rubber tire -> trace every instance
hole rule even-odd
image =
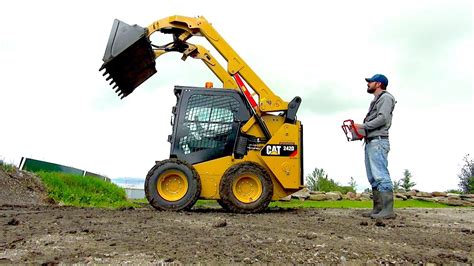
[[[219,205],[226,211],[229,211],[229,207],[220,199],[219,199],[217,200],[216,200]]]
[[[222,203],[226,208],[224,209],[237,213],[257,213],[266,209],[271,201],[273,194],[273,184],[270,176],[265,168],[253,162],[243,162],[230,167],[224,174],[220,183],[220,190],[219,190]],[[240,176],[246,173],[250,173],[258,177],[262,185],[262,194],[257,200],[251,203],[244,203],[237,199],[233,193],[232,188],[233,181],[239,176]]]
[[[187,210],[191,209],[198,199],[201,192],[201,184],[199,175],[193,166],[185,162],[178,159],[167,159],[156,163],[156,165],[151,168],[147,175],[145,182],[145,194],[147,199],[151,206],[158,210],[170,210],[174,211]],[[179,201],[169,201],[160,196],[157,189],[157,182],[160,175],[166,171],[171,169],[181,171],[186,177],[188,184],[188,190],[184,196]]]

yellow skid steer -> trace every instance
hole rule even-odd
[[[119,20],[114,21],[103,59],[101,71],[105,69],[104,74],[121,98],[127,97],[141,84],[156,73],[155,59],[168,52],[180,52],[183,60],[189,57],[202,60],[222,83],[222,88],[206,88],[190,86],[175,86],[174,91],[177,101],[172,110],[172,134],[167,138],[171,145],[169,159],[158,161],[147,174],[145,182],[145,192],[150,205],[159,210],[189,210],[198,199],[215,199],[225,210],[241,213],[251,213],[263,211],[272,200],[278,200],[303,188],[303,126],[296,116],[302,98],[296,97],[289,102],[283,100],[270,89],[220,35],[204,17],[171,16],[154,22],[146,28],[135,25],[129,25]],[[228,65],[224,68],[204,47],[188,42],[193,37],[204,37],[222,56]],[[150,36],[155,33],[172,34],[173,41],[165,45],[157,46],[150,41]]]

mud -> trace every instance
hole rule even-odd
[[[395,220],[377,221],[360,217],[362,210],[348,209],[297,209],[293,210],[271,209],[261,214],[246,215],[226,213],[217,207],[201,207],[188,212],[159,212],[145,205],[141,208],[115,210],[51,206],[2,205],[0,209],[1,238],[0,243],[0,263],[68,263],[105,263],[109,264],[124,263],[143,264],[240,263],[244,264],[283,263],[307,264],[320,262],[329,263],[353,262],[358,263],[450,263],[454,262],[473,263],[474,225],[474,208],[424,209],[397,209],[398,216]]]

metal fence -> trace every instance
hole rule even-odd
[[[58,164],[39,160],[23,157],[22,156],[20,163],[19,169],[28,171],[33,172],[45,171],[46,172],[59,172],[73,174],[83,176],[89,176],[99,178],[107,182],[111,182],[110,178],[91,172],[85,170],[79,169],[72,167]]]

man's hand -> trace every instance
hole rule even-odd
[[[363,124],[354,124],[355,129],[363,129]]]

